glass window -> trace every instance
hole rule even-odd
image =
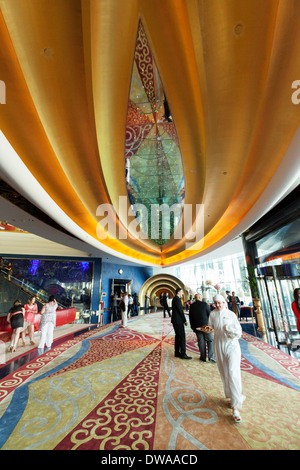
[[[256,242],[257,252],[260,264],[270,260],[275,259],[281,257],[288,256],[291,252],[296,253],[300,251],[300,243],[299,239],[300,227],[300,218],[272,232],[264,237],[260,240]]]
[[[204,294],[208,301],[213,301],[213,296],[216,294],[218,286],[221,294],[225,294],[225,290],[234,291],[245,305],[251,305],[252,299],[249,285],[246,274],[246,267],[245,258],[243,253],[212,260],[201,262],[186,266],[182,265],[177,268],[177,275],[182,281],[186,285],[194,292],[200,292]]]

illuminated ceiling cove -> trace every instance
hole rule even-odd
[[[294,0],[0,0],[0,131],[0,177],[72,235],[100,250],[139,263],[166,266],[193,259],[219,247],[244,231],[299,182],[300,106],[292,97],[296,81],[300,79],[300,1]]]

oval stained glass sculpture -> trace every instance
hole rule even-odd
[[[171,239],[180,221],[183,208],[185,192],[182,159],[175,127],[157,68],[145,33],[141,21],[138,29],[129,100],[126,131],[125,150],[125,157],[126,179],[128,195],[133,212],[138,219],[140,229],[147,238],[156,244],[163,246]],[[143,210],[138,209],[143,206]]]

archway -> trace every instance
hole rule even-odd
[[[149,305],[153,307],[155,297],[159,298],[160,292],[166,293],[167,291],[171,300],[175,295],[176,289],[181,288],[184,294],[183,299],[184,301],[188,300],[188,292],[186,287],[181,280],[172,275],[166,274],[159,274],[151,277],[144,283],[140,290],[139,295],[139,300],[141,308],[144,309],[145,307],[145,296],[147,295],[149,299]]]

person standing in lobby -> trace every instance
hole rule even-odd
[[[236,315],[238,319],[240,316],[240,300],[238,296],[236,296],[234,291],[232,291],[232,295],[230,296],[229,297],[230,310],[232,310]]]
[[[294,291],[293,296],[294,296],[294,300],[291,305],[293,312],[297,320],[297,329],[300,334],[300,288],[296,288]]]
[[[119,306],[120,310],[121,319],[121,323],[120,326],[122,327],[126,327],[127,325],[127,313],[126,315],[124,314],[125,310],[124,295],[124,294],[121,290],[120,294],[120,298],[118,306]]]
[[[138,296],[135,292],[133,296],[134,302],[134,306],[133,311],[134,309],[134,315],[138,316],[139,314],[139,307],[140,305]]]
[[[50,349],[53,341],[53,334],[54,328],[56,324],[56,312],[58,305],[55,296],[51,295],[47,303],[42,307],[41,312],[41,318],[39,328],[41,332],[41,337],[40,342],[37,349],[44,349],[45,346]]]
[[[227,309],[225,298],[219,294],[214,297],[216,308],[210,313],[208,325],[214,329],[214,352],[216,361],[223,384],[224,392],[227,399],[230,399],[231,408],[233,409],[233,418],[236,423],[241,421],[240,411],[245,397],[242,393],[241,372],[240,368],[241,362],[241,352],[239,340],[242,334],[242,329],[235,313]]]
[[[23,330],[25,310],[20,300],[16,300],[13,305],[13,307],[9,310],[7,318],[7,322],[10,323],[12,330],[12,334],[11,341],[9,349],[10,351],[15,352],[16,350],[20,334],[22,334],[22,330]],[[25,335],[23,332],[23,343],[24,341]]]
[[[166,310],[167,312],[169,317],[171,317],[170,308],[168,303],[169,297],[168,293],[165,293],[162,297],[161,303],[163,307],[163,318],[166,318]]]
[[[36,296],[33,296],[29,297],[28,302],[24,305],[25,311],[25,322],[24,331],[28,330],[29,338],[31,346],[36,344],[33,340],[34,330],[34,324],[35,316],[38,312],[38,307],[36,303]]]
[[[191,357],[187,356],[186,351],[186,346],[185,327],[187,324],[181,300],[183,293],[182,289],[176,288],[176,294],[172,301],[172,313],[171,322],[173,326],[175,333],[175,357],[179,357],[183,359],[192,359]]]
[[[131,294],[129,294],[128,297],[128,317],[129,319],[132,315],[133,317],[133,298]]]
[[[120,326],[123,327],[127,327],[128,311],[128,296],[126,292],[121,292],[121,299],[119,305],[121,312],[121,318],[122,322]]]
[[[209,305],[205,302],[203,302],[200,294],[195,294],[195,300],[190,306],[189,319],[191,328],[195,333],[197,337],[198,345],[200,353],[200,361],[206,362],[207,352],[209,361],[215,362],[214,358],[213,347],[213,334],[198,330],[197,328],[203,327],[208,325],[208,322],[210,313],[210,309]],[[207,351],[205,350],[207,345]]]
[[[125,311],[124,315],[126,316],[126,325],[127,323],[128,314],[129,298],[127,292],[125,291],[123,299],[125,307]]]
[[[114,293],[111,297],[111,321],[114,322],[118,320],[118,302],[117,295],[114,291]]]

